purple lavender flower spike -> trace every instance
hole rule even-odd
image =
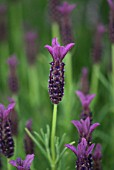
[[[66,144],[65,146],[75,153],[76,157],[77,155],[77,160],[76,164],[77,170],[81,169],[82,167],[85,168],[89,169],[91,165],[89,163],[89,159],[88,159],[93,150],[93,149],[95,145],[96,144],[93,144],[90,146],[89,147],[85,138],[82,138],[81,142],[78,144],[77,149],[73,146],[69,144]]]
[[[57,104],[61,101],[64,93],[64,66],[65,64],[61,61],[63,60],[65,56],[68,52],[74,45],[74,43],[67,44],[66,46],[60,46],[60,45],[57,40],[57,38],[53,38],[52,41],[52,46],[48,45],[45,46],[49,52],[52,56],[53,60],[54,61],[50,63],[51,65],[50,73],[49,78],[49,92],[50,98],[52,102],[52,103]]]
[[[18,159],[9,161],[9,163],[13,166],[17,168],[17,170],[30,170],[30,167],[34,158],[34,154],[29,155],[31,154],[27,155],[25,160],[20,159],[22,158],[16,158]]]
[[[88,143],[91,137],[92,132],[96,129],[96,127],[100,125],[99,123],[95,123],[91,125],[90,123],[90,119],[88,116],[85,120],[81,119],[80,121],[76,120],[73,120],[72,122],[77,129],[79,134],[82,139],[82,137],[86,138],[87,142],[88,140]]]
[[[69,15],[76,6],[76,4],[71,4],[71,5],[67,2],[63,2],[63,4],[61,6],[57,7],[58,11],[62,12],[60,13],[64,15]]]

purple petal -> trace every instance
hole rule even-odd
[[[96,95],[94,94],[90,94],[92,95],[87,95],[87,101],[88,105],[89,105]]]
[[[78,90],[77,92],[76,90],[76,93],[79,98],[81,102],[82,106],[84,106],[85,100],[85,96],[82,92]]]
[[[62,60],[65,56],[71,49],[75,44],[76,43],[71,43],[66,45],[62,55],[62,59],[61,57]]]
[[[65,49],[63,46],[55,46],[53,49],[53,56],[54,60],[61,60],[63,57],[62,58],[63,54],[63,53]]]
[[[74,146],[69,144],[65,144],[65,147],[69,148],[69,149],[75,153],[77,156],[77,151],[75,147]]]
[[[87,127],[85,120],[81,119],[81,121],[80,121],[82,125],[82,131],[86,136],[88,133],[89,129]]]
[[[30,167],[34,158],[34,154],[29,155],[31,154],[27,155],[25,160],[24,161],[23,166],[24,168],[29,167]]]
[[[43,46],[47,49],[52,56],[53,58],[53,48],[51,46],[47,45]]]
[[[72,121],[71,121],[77,129],[79,134],[83,133],[82,132],[82,126],[80,122],[81,121],[74,120]]]
[[[59,46],[61,45],[58,43],[58,39],[57,38],[53,38],[52,41],[52,47]]]
[[[7,117],[14,108],[15,107],[15,103],[10,103],[12,104],[9,104],[7,108],[4,112],[3,115],[3,119],[6,119]]]
[[[82,138],[81,142],[79,143],[77,147],[78,153],[78,157],[83,156],[85,154],[87,145],[87,142],[85,138]]]
[[[100,125],[99,123],[95,123],[90,126],[89,134],[91,134],[94,130],[96,127]]]
[[[69,2],[65,2],[60,6],[56,8],[64,15],[66,15],[70,14],[70,12],[77,6],[74,4],[70,5],[70,4],[67,3]]]
[[[94,149],[95,144],[91,144],[93,145],[89,146],[86,152],[86,154],[87,156],[92,153],[93,147]]]
[[[15,167],[17,167],[17,164],[15,160],[10,160],[9,163]]]

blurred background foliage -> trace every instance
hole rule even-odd
[[[30,117],[33,121],[33,130],[39,132],[42,127],[45,132],[47,123],[51,126],[52,111],[52,107],[48,94],[48,78],[50,66],[49,64],[52,60],[52,58],[44,48],[44,45],[51,44],[52,36],[52,25],[48,9],[49,5],[49,1],[45,0],[0,0],[0,4],[6,4],[7,8],[6,17],[7,28],[6,33],[6,37],[4,40],[0,39],[0,103],[8,104],[7,97],[10,96],[14,97],[17,102],[16,107],[19,117],[19,133],[17,143],[17,156],[24,158],[24,148],[23,143],[25,123]],[[114,166],[113,156],[114,154],[114,147],[113,143],[114,139],[114,106],[110,91],[111,67],[111,45],[108,34],[109,7],[106,0],[69,0],[68,2],[77,4],[76,8],[71,14],[75,43],[75,47],[72,52],[73,53],[72,57],[73,81],[71,84],[73,88],[72,97],[65,100],[65,95],[62,102],[59,104],[58,111],[57,132],[57,136],[61,137],[63,133],[67,134],[66,140],[63,142],[67,143],[76,140],[78,143],[78,138],[76,130],[71,124],[71,120],[75,119],[79,119],[79,115],[81,111],[81,105],[76,96],[75,95],[75,90],[80,89],[80,81],[81,71],[83,67],[87,67],[89,71],[89,82],[91,85],[92,71],[94,65],[92,55],[92,49],[96,27],[99,22],[103,23],[106,27],[108,31],[104,34],[103,41],[103,51],[100,63],[100,71],[104,77],[100,76],[97,92],[97,97],[92,108],[94,122],[99,122],[101,125],[94,134],[93,141],[101,143],[103,148],[103,162],[102,160],[103,170],[107,170],[108,169],[113,170]],[[25,33],[32,30],[38,33],[37,43],[38,47],[37,59],[34,66],[30,66],[27,61],[25,46]],[[9,67],[8,69],[7,59],[14,54],[18,57],[18,63],[17,70],[19,81],[19,93],[12,95],[9,89],[8,81]],[[35,169],[48,169],[48,164],[38,149],[37,147],[35,150]],[[75,169],[75,156],[69,151],[62,160],[63,168],[70,169]],[[72,107],[69,113],[65,109],[65,105],[71,105]],[[38,85],[38,92],[31,91]],[[0,19],[3,18],[1,14]],[[67,129],[71,126],[70,130]],[[1,32],[0,37],[2,37]],[[69,121],[67,118],[68,115]],[[67,66],[66,71],[67,73]]]

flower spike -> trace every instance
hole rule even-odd
[[[61,101],[64,93],[64,66],[65,64],[61,61],[63,60],[65,56],[68,52],[74,45],[74,43],[67,44],[66,46],[60,46],[60,45],[57,40],[57,38],[53,38],[52,41],[52,46],[48,45],[45,45],[45,49],[46,47],[47,49],[52,56],[53,60],[54,61],[50,63],[51,65],[50,73],[49,78],[49,95],[52,102],[52,103],[57,104]]]

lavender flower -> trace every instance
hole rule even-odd
[[[2,41],[6,40],[7,34],[7,20],[6,20],[7,6],[4,4],[0,4],[0,41]]]
[[[90,118],[88,117],[84,120],[81,119],[80,121],[76,120],[73,120],[72,122],[77,129],[80,136],[80,138],[83,138],[81,137],[86,138],[86,139],[89,144],[90,141],[92,132],[96,129],[96,127],[100,125],[99,123],[95,123],[91,125],[90,122]]]
[[[45,48],[47,48],[47,49],[52,56],[53,60],[54,61],[50,63],[51,65],[49,80],[49,92],[50,98],[52,102],[52,103],[57,104],[61,101],[64,93],[64,66],[65,64],[61,61],[63,60],[65,56],[68,52],[74,45],[74,43],[71,43],[65,46],[60,46],[57,40],[57,38],[53,38],[52,42],[52,46],[46,45]]]
[[[71,152],[72,150],[77,157],[76,165],[76,169],[78,170],[82,170],[82,169],[86,170],[90,170],[91,166],[89,162],[89,156],[92,152],[94,147],[94,144],[93,144],[90,146],[89,147],[85,138],[81,138],[83,139],[81,141],[78,145],[76,149],[73,145],[68,144],[64,145],[71,150]]]
[[[94,40],[93,53],[93,60],[96,64],[97,63],[101,61],[102,51],[102,39],[103,35],[106,30],[103,24],[99,24],[97,27],[97,28]]]
[[[77,5],[73,4],[71,5],[66,2],[62,2],[64,3],[62,5],[57,7],[58,10],[61,14],[60,26],[60,30],[62,37],[62,41],[64,45],[69,44],[67,43],[73,42],[74,38],[73,37],[72,30],[72,26],[70,16],[70,14],[72,11],[76,6]]]
[[[81,91],[82,91],[84,95],[88,94],[89,88],[88,75],[88,69],[85,67],[82,68],[81,82]]]
[[[18,91],[19,86],[18,83],[18,78],[16,72],[18,62],[17,59],[15,55],[14,55],[10,57],[7,62],[9,66],[10,72],[9,70],[9,75],[8,79],[9,89],[10,89],[12,93],[17,93]]]
[[[29,154],[33,154],[34,152],[34,144],[32,140],[28,135],[29,134],[26,134],[24,139],[24,143],[26,155]],[[32,133],[32,120],[30,120],[32,119],[28,120],[26,124],[26,128]]]
[[[33,31],[30,31],[26,33],[25,37],[26,45],[25,43],[26,47],[26,51],[28,62],[31,66],[32,65],[35,64],[38,51],[38,46],[36,42],[38,38],[38,37],[37,33]]]
[[[17,168],[17,170],[30,170],[30,167],[34,158],[34,154],[30,154],[32,155],[27,155],[25,160],[20,159],[22,158],[16,158],[18,159],[9,161],[9,163],[13,166]]]
[[[101,152],[101,145],[99,144],[97,144],[93,154],[94,168],[94,170],[101,170],[102,169],[101,166],[102,153]]]
[[[114,43],[114,2],[111,0],[107,0],[110,8],[110,12],[109,25],[109,34],[111,42]]]
[[[81,118],[85,119],[89,116],[91,119],[91,114],[89,106],[93,99],[94,99],[95,95],[96,94],[89,94],[91,95],[88,94],[84,95],[86,94],[82,94],[84,93],[78,90],[77,92],[76,90],[76,93],[80,100],[83,108],[83,111],[81,115]]]
[[[11,113],[14,108],[15,104],[16,103],[11,103],[11,105],[10,103],[6,109],[5,109],[4,105],[0,104],[0,131],[1,129],[0,136],[0,149],[3,154],[7,157],[8,157],[8,158],[12,156],[14,152],[14,142],[12,136],[11,128],[11,124],[9,118],[8,118],[10,113]]]

